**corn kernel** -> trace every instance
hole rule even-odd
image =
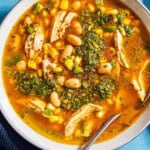
[[[100,9],[103,14],[106,10],[106,8],[105,7],[100,5],[98,8]]]
[[[48,16],[48,13],[45,9],[44,11],[43,9],[42,14],[44,17]]]
[[[61,0],[60,7],[60,9],[65,10],[67,10],[69,7],[69,1],[67,0]]]
[[[88,6],[88,8],[90,12],[94,12],[95,10],[95,6],[94,5],[89,3]]]
[[[111,15],[115,15],[114,16],[118,14],[118,10],[116,9],[109,9],[109,11],[108,9],[106,13]]]
[[[58,115],[61,111],[60,107],[59,109],[58,107],[56,110],[55,108],[54,114]]]
[[[75,136],[77,137],[81,137],[82,135],[82,131],[79,129],[78,128],[75,132]]]
[[[125,25],[129,25],[130,23],[130,19],[125,18],[123,21],[123,22]]]
[[[73,60],[71,59],[66,59],[65,61],[65,65],[67,69],[72,70],[74,65],[73,62]]]
[[[59,66],[55,68],[54,69],[53,71],[56,73],[58,73],[62,72],[62,67]]]
[[[62,86],[64,85],[65,77],[63,76],[58,76],[57,79],[57,83]]]
[[[76,66],[77,65],[81,65],[82,58],[78,56],[76,56],[74,61],[75,61]]]
[[[53,8],[51,11],[51,15],[54,16],[56,15],[57,11],[57,9]]]
[[[28,67],[35,70],[37,69],[37,65],[34,60],[28,60]]]
[[[52,123],[54,123],[58,121],[59,119],[59,117],[54,115],[52,115],[49,117],[49,121]]]
[[[52,47],[51,44],[47,43],[45,43],[43,47],[44,53],[46,56],[48,54],[51,47]]]
[[[101,35],[103,34],[103,30],[100,28],[96,28],[98,29],[95,29],[96,34]]]
[[[107,62],[107,61],[106,57],[102,56],[101,58],[100,56],[99,63],[103,63]]]
[[[58,50],[57,52],[57,48],[56,50],[53,46],[49,51],[49,55],[54,59],[59,55]]]
[[[62,124],[64,121],[65,120],[61,117],[60,116],[57,122],[58,124]]]
[[[41,77],[42,77],[42,70],[40,68],[38,71],[38,76]]]

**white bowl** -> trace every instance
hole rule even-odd
[[[2,73],[2,69],[0,71],[0,105],[1,111],[4,116],[10,125],[24,138],[29,142],[38,147],[42,149],[46,149],[53,150],[53,149],[58,150],[62,149],[63,150],[77,150],[78,146],[67,145],[55,142],[44,137],[39,134],[26,125],[18,116],[12,107],[9,101],[3,85]],[[112,139],[98,144],[93,145],[91,149],[94,150],[98,150],[102,149],[109,150],[115,149],[125,144],[134,138],[149,124],[150,120],[150,104],[147,108],[138,120],[138,121],[134,123],[131,127],[119,135]],[[2,64],[3,50],[8,36],[12,28],[12,27],[21,15],[30,7],[37,1],[35,0],[23,0],[18,3],[5,19],[2,24],[0,28],[0,67],[2,68]]]

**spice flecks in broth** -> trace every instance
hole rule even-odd
[[[69,144],[82,144],[90,138],[101,126],[109,117],[118,112],[122,112],[121,117],[110,126],[96,142],[104,141],[114,137],[133,124],[142,112],[144,110],[136,110],[135,107],[140,101],[144,99],[149,89],[150,81],[150,74],[149,65],[150,61],[149,44],[146,40],[147,34],[140,20],[129,10],[121,6],[114,0],[72,0],[40,0],[31,8],[25,12],[14,26],[9,36],[5,47],[3,59],[3,76],[5,88],[11,103],[15,110],[22,119],[26,123],[37,132],[57,142]]]

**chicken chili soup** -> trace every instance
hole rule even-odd
[[[112,138],[130,126],[136,120],[143,110],[136,110],[135,108],[139,102],[144,100],[150,85],[150,45],[146,40],[147,34],[140,20],[129,10],[117,4],[115,0],[40,0],[31,8],[24,13],[24,14],[13,27],[6,44],[3,57],[3,75],[4,85],[11,104],[23,121],[40,134],[48,138],[61,143],[72,144],[82,144],[90,138],[101,126],[109,117],[118,112],[122,112],[121,117],[110,126],[96,142],[100,142]]]

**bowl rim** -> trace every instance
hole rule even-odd
[[[30,143],[34,145],[39,148],[53,150],[51,149],[55,147],[56,150],[62,148],[66,150],[70,150],[70,149],[74,150],[78,149],[78,145],[69,145],[58,143],[54,141],[50,140],[43,136],[38,133],[32,129],[26,124],[20,118],[12,107],[8,99],[8,97],[5,91],[4,84],[3,85],[2,70],[3,50],[8,36],[12,27],[23,13],[35,3],[38,1],[36,0],[22,0],[14,7],[4,20],[0,27],[0,37],[1,41],[0,48],[0,65],[1,69],[0,76],[0,100],[1,98],[0,104],[0,108],[3,115],[7,121],[15,131]],[[95,150],[104,149],[108,150],[115,149],[129,142],[143,131],[145,127],[147,127],[150,122],[149,115],[150,117],[150,105],[149,105],[137,121],[130,127],[114,138],[110,140],[97,144],[93,145],[92,149]]]

